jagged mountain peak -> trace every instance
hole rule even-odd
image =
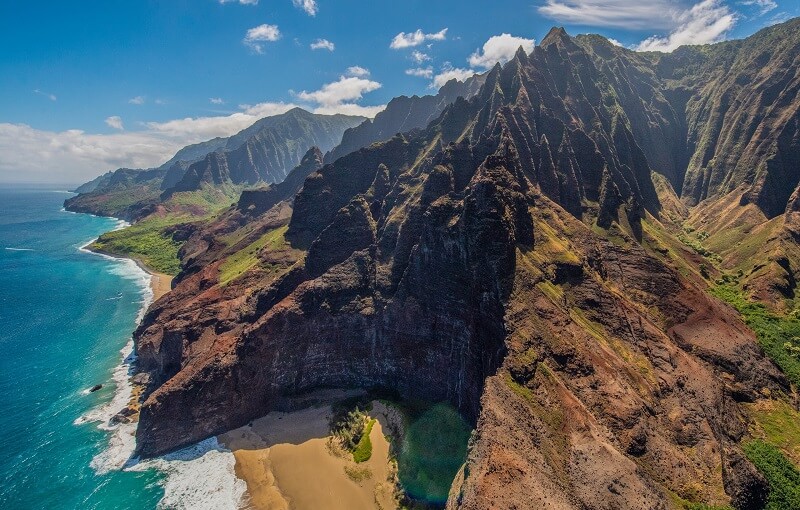
[[[152,391],[142,409],[138,452],[152,455],[244,423],[281,405],[283,397],[321,387],[388,388],[406,397],[451,402],[476,426],[467,466],[453,488],[450,508],[529,507],[533,501],[556,508],[672,508],[676,493],[697,503],[745,508],[764,499],[768,485],[743,453],[742,442],[751,433],[750,406],[792,389],[736,314],[708,293],[700,247],[689,251],[688,208],[679,199],[713,204],[725,196],[723,214],[754,213],[767,224],[772,204],[787,211],[780,219],[792,225],[797,214],[797,62],[778,51],[759,68],[741,72],[763,41],[700,47],[663,55],[617,50],[594,38],[571,37],[555,28],[537,49],[485,74],[479,92],[453,100],[428,125],[343,154],[307,175],[291,205],[284,201],[267,210],[272,187],[254,193],[224,220],[256,215],[236,247],[226,243],[236,226],[218,222],[191,239],[206,264],[190,264],[174,302],[161,302],[136,333],[141,366],[152,374]],[[236,251],[264,241],[244,275],[232,277],[222,267]],[[763,161],[743,173],[733,155]],[[349,132],[373,136],[372,121]],[[795,234],[777,227],[767,242]],[[797,251],[770,266],[793,265]],[[725,195],[733,183],[739,196]],[[795,267],[782,284],[790,287]]]
[[[543,49],[553,44],[563,44],[571,39],[571,38],[563,27],[552,27],[548,32],[545,37],[541,40],[540,45]]]

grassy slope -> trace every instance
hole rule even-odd
[[[750,301],[743,294],[734,284],[729,283],[717,286],[711,289],[712,293],[730,304],[739,311],[747,325],[756,333],[759,343],[766,353],[781,369],[795,386],[800,386],[800,322],[797,311],[784,315],[779,315],[768,310],[764,304]]]
[[[178,258],[178,252],[180,245],[168,232],[168,228],[182,221],[181,216],[171,218],[148,218],[126,228],[101,235],[90,247],[94,250],[118,256],[125,256],[136,260],[153,271],[175,276],[180,271],[180,262]]]
[[[219,282],[222,285],[226,285],[259,264],[258,252],[263,249],[276,250],[285,244],[285,240],[284,236],[289,226],[285,226],[269,232],[246,247],[229,256],[220,267]]]
[[[176,194],[158,211],[128,227],[103,234],[89,248],[114,255],[133,258],[153,271],[175,276],[180,270],[180,263],[178,253],[182,243],[175,240],[171,233],[172,227],[181,224],[209,218],[216,212],[229,206],[238,198],[241,188],[236,185],[226,187],[206,188],[196,191]]]

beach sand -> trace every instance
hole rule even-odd
[[[395,469],[389,459],[389,444],[384,435],[386,424],[386,413],[392,413],[376,401],[371,415],[377,419],[370,434],[373,450],[371,459],[357,465],[349,452],[344,452],[328,442],[330,406],[305,409],[288,413],[273,412],[249,425],[219,436],[219,441],[233,452],[236,462],[235,470],[237,475],[246,482],[248,489],[248,508],[260,510],[302,510],[311,509],[354,510],[393,509],[398,507],[395,491]]]
[[[150,286],[153,293],[153,301],[156,301],[171,290],[172,277],[168,275],[151,271],[142,266],[139,266],[149,273],[151,277]]]

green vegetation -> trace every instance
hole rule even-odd
[[[744,451],[748,458],[765,477],[771,489],[765,510],[800,510],[800,471],[774,446],[762,440],[753,440],[743,445]]]
[[[437,404],[427,410],[410,422],[397,457],[399,479],[406,493],[414,500],[436,504],[443,504],[447,499],[450,487],[458,471],[466,459],[467,445],[471,432],[470,427],[453,407],[445,404]]]
[[[200,189],[192,191],[174,193],[164,204],[165,208],[173,215],[187,215],[198,218],[207,217],[224,209],[236,202],[246,186],[233,184],[211,185],[204,184]]]
[[[363,463],[370,459],[372,455],[372,445],[370,437],[370,434],[376,421],[375,419],[371,419],[364,428],[359,441],[353,453],[353,458],[356,463]]]
[[[785,316],[781,316],[768,310],[764,304],[750,301],[732,284],[724,283],[711,289],[712,293],[732,305],[743,317],[747,325],[756,333],[759,343],[769,357],[775,362],[794,385],[800,386],[800,357],[795,349],[800,348],[800,319],[796,310]]]
[[[333,436],[346,451],[352,453],[356,462],[362,462],[369,459],[372,453],[372,446],[369,436],[375,421],[370,419],[366,412],[361,409],[359,405],[348,400],[333,407],[333,414],[329,423],[330,429]]]
[[[770,401],[763,401],[749,407],[750,414],[757,425],[756,435],[760,436],[768,442],[778,447],[796,462],[800,464],[800,412],[794,409],[788,402],[781,400],[772,400]]]
[[[684,502],[682,507],[686,510],[734,510],[729,506],[721,506],[709,505],[702,503]]]
[[[167,219],[152,217],[120,230],[113,231],[103,234],[91,245],[91,249],[114,255],[129,257],[135,259],[154,271],[170,275],[176,275],[180,269],[180,263],[177,252],[182,244],[174,240],[168,228],[180,222],[180,218],[171,218]]]
[[[708,232],[702,232],[696,236],[699,239],[694,239],[683,233],[679,233],[677,237],[680,241],[690,248],[696,253],[715,262],[721,262],[721,257],[717,254],[707,249],[701,244],[701,240],[704,240],[708,238]],[[693,230],[688,231],[692,232]]]
[[[343,468],[348,477],[354,482],[359,483],[365,480],[372,478],[372,471],[368,467],[364,466],[355,466],[347,465]]]
[[[220,267],[219,271],[219,282],[223,286],[236,279],[259,263],[258,254],[261,250],[266,248],[274,250],[281,248],[285,243],[284,236],[289,226],[284,226],[269,232],[246,247],[229,256]]]
[[[183,223],[200,220],[230,205],[241,191],[242,186],[205,187],[197,191],[176,193],[164,204],[166,210],[149,216],[124,229],[109,232],[101,235],[91,248],[108,254],[133,258],[154,271],[175,276],[180,270],[180,262],[177,254],[182,244],[173,238],[171,227]],[[119,194],[119,201],[114,201],[117,195],[103,195],[105,207],[113,213],[137,202],[141,197],[132,192],[139,188],[135,188]]]

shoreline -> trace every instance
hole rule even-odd
[[[94,239],[82,247],[85,250],[92,253],[118,259],[129,260],[135,263],[139,268],[150,276],[150,288],[153,294],[152,302],[148,304],[147,308],[160,298],[172,290],[171,284],[174,277],[169,275],[152,270],[140,260],[138,258],[114,253],[92,248],[91,245],[97,240]]]
[[[148,459],[133,458],[141,395],[146,383],[137,377],[135,347],[132,335],[121,351],[121,358],[111,378],[116,387],[113,399],[101,405],[75,420],[76,425],[92,422],[108,433],[108,443],[94,458],[90,465],[97,475],[101,475],[110,471],[128,471],[132,472],[153,471],[160,472],[163,478],[159,484],[164,491],[157,508],[169,508],[177,510],[240,510],[247,497],[246,483],[236,476],[234,454],[219,444],[215,436],[164,456]],[[143,298],[136,322],[137,328],[152,304],[170,291],[173,277],[153,270],[137,258],[90,248],[96,238],[78,247],[80,251],[115,260],[140,273]],[[115,231],[129,226],[128,222],[109,216],[117,221]]]
[[[291,508],[324,508],[334,510],[393,510],[400,507],[396,489],[397,478],[396,465],[390,455],[390,443],[387,438],[402,420],[398,413],[374,400],[369,416],[374,420],[369,437],[372,444],[372,456],[361,464],[353,460],[352,453],[341,448],[333,439],[329,427],[332,410],[330,405],[319,405],[288,412],[273,411],[249,424],[216,436],[218,442],[232,452],[235,457],[235,475],[247,484],[245,508],[256,510],[287,510]]]

